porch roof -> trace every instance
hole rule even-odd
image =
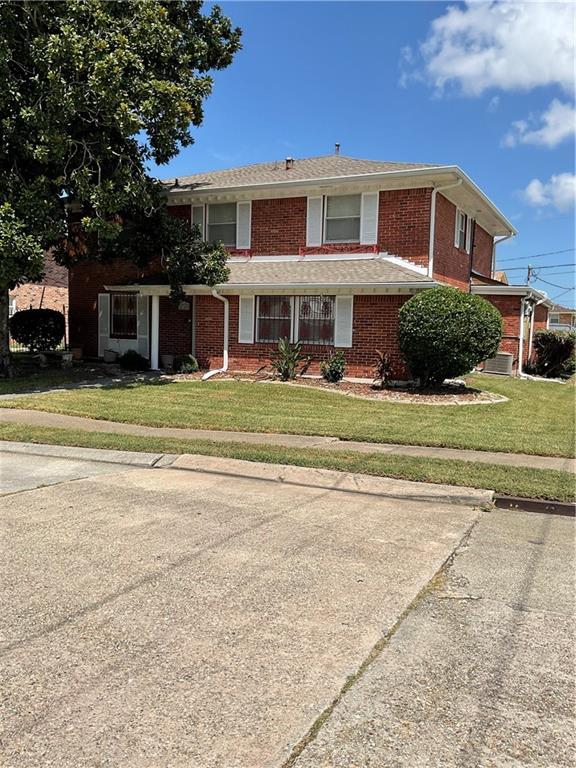
[[[409,292],[437,285],[424,271],[412,266],[402,264],[385,257],[374,256],[366,258],[334,259],[324,258],[313,259],[305,257],[299,260],[250,260],[229,262],[230,276],[228,282],[213,287],[223,294],[254,293],[265,291],[278,292],[326,291],[333,290],[341,293],[347,291],[378,293],[397,292]],[[125,285],[105,286],[109,290],[137,290],[143,294],[165,294],[169,291],[165,274],[150,277]],[[210,293],[210,287],[199,285],[183,286],[185,293]]]

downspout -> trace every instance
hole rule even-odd
[[[526,298],[524,296],[521,301],[520,308],[520,320],[519,343],[518,366],[518,375],[523,378],[523,354],[524,332],[524,315]]]
[[[529,354],[533,353],[532,352],[533,337],[534,327],[535,322],[536,308],[541,304],[547,300],[545,299],[541,299],[534,304],[532,308],[533,309],[531,321],[529,340]]]
[[[459,186],[463,183],[461,178],[456,181],[449,184],[433,188],[431,199],[429,235],[428,264],[428,276],[433,278],[434,245],[435,229],[436,196],[438,191],[442,191],[451,188]]]
[[[211,289],[212,296],[224,303],[224,331],[223,354],[223,364],[221,368],[211,370],[202,376],[202,381],[206,381],[216,374],[223,373],[228,370],[228,356],[229,334],[229,303],[228,299],[221,295],[215,290],[215,289]]]

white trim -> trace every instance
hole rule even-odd
[[[553,302],[548,298],[547,294],[529,286],[499,285],[471,285],[471,293],[482,295],[501,295],[524,296],[528,298],[537,299],[541,303],[548,307],[552,306]]]
[[[238,321],[238,343],[245,344],[254,344],[255,336],[255,296],[239,296]],[[247,308],[250,315],[250,321],[246,324],[244,321],[244,316],[243,303],[246,310]]]
[[[152,370],[159,370],[159,295],[152,295],[151,306],[150,340],[150,366]]]
[[[343,295],[341,296],[336,296],[335,301],[334,336],[334,346],[340,348],[350,348],[353,344],[353,311],[354,299],[353,295]],[[345,320],[345,327],[340,327]]]
[[[404,258],[392,255],[382,255],[378,257],[381,261],[386,261],[403,267],[409,269],[422,275],[427,275],[428,271],[427,267],[420,265],[415,264]]]
[[[306,226],[306,246],[311,247],[318,247],[322,245],[323,233],[324,200],[323,196],[307,196]]]
[[[252,205],[251,201],[247,201],[245,202],[237,202],[236,207],[236,249],[241,250],[251,249],[251,233]],[[247,223],[247,234],[246,239],[242,237],[241,227],[243,223]],[[247,207],[247,222],[242,222],[241,218],[243,209],[245,212]]]
[[[378,240],[379,213],[380,197],[379,192],[367,192],[361,194],[360,231],[360,243],[365,244],[377,244]],[[374,202],[375,204],[372,209],[370,207]],[[372,231],[370,230],[373,222]]]

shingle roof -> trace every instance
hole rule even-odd
[[[407,267],[383,259],[309,260],[305,258],[299,261],[267,261],[229,262],[230,271],[229,284],[236,285],[260,285],[264,286],[287,285],[344,285],[373,283],[378,284],[386,283],[429,282],[430,278],[423,274]]]
[[[209,187],[222,188],[287,181],[315,180],[352,175],[431,168],[439,167],[439,164],[393,162],[358,159],[341,155],[328,155],[308,158],[294,159],[291,169],[287,170],[285,160],[281,160],[248,165],[240,167],[188,175],[165,180],[165,183],[178,188],[191,186],[195,188],[204,188]]]
[[[221,287],[260,286],[266,288],[292,286],[335,286],[406,283],[430,283],[431,279],[425,274],[397,263],[376,257],[332,260],[326,258],[314,260],[305,258],[297,261],[286,260],[229,262],[230,274],[228,282]],[[165,273],[135,280],[132,285],[166,285],[168,281]]]

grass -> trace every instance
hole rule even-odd
[[[376,476],[488,489],[504,494],[561,501],[573,501],[575,494],[575,480],[569,472],[473,463],[464,461],[408,457],[377,453],[360,454],[353,452],[319,450],[239,443],[224,443],[205,440],[191,440],[124,435],[100,432],[96,433],[56,428],[39,427],[17,424],[0,424],[0,440],[21,441],[59,445],[166,453],[190,453],[263,462],[329,469]]]
[[[330,435],[349,440],[425,445],[558,456],[572,456],[574,452],[574,383],[559,384],[476,375],[468,378],[468,384],[509,397],[509,402],[485,405],[447,406],[414,405],[363,400],[320,390],[285,385],[226,381],[165,383],[142,383],[105,388],[65,391],[27,398],[1,401],[3,407],[25,408],[144,425],[316,435]]]

